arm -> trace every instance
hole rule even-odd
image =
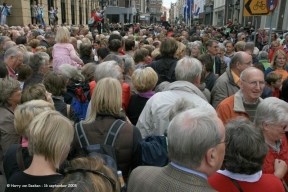
[[[213,88],[211,92],[212,102],[212,106],[216,109],[219,104],[226,98],[230,96],[227,94],[226,87],[225,85],[221,85],[221,83],[217,83],[217,81]]]
[[[70,55],[71,59],[79,64],[82,64],[83,62],[76,54],[74,49],[72,45],[70,46],[69,47],[70,51]]]
[[[143,138],[144,138],[148,135],[152,133],[154,128],[153,127],[153,120],[151,108],[152,100],[154,99],[150,98],[147,102],[139,117],[138,121],[136,125],[141,133],[142,137]]]
[[[123,83],[122,86],[122,109],[124,109],[126,111],[128,107],[131,95],[130,87],[129,84],[125,83]]]

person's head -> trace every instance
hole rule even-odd
[[[66,79],[69,79],[70,83],[78,83],[83,82],[85,81],[85,77],[84,79],[83,75],[79,74],[77,69],[69,64],[63,64],[59,66],[59,70],[58,72],[63,75]]]
[[[238,51],[244,51],[244,47],[246,43],[243,41],[238,41],[236,44],[236,51],[240,52]]]
[[[239,117],[236,119],[232,120],[225,126],[226,132],[226,138],[227,143],[226,148],[225,155],[223,163],[224,167],[229,171],[233,173],[243,174],[250,175],[254,174],[262,170],[263,163],[268,150],[267,143],[266,145],[265,139],[261,130],[257,127],[249,120],[243,117]]]
[[[265,86],[265,84],[264,75],[262,71],[254,67],[249,67],[247,68],[241,72],[240,79],[240,85],[239,85],[242,92],[243,96],[248,103],[254,103],[258,100],[262,93]]]
[[[50,45],[52,45],[54,43],[55,39],[55,33],[51,32],[47,32],[47,34],[46,32],[44,37],[46,42]]]
[[[37,46],[35,49],[35,53],[38,52],[46,52],[47,50],[48,49],[44,46]]]
[[[49,102],[42,100],[30,100],[32,101],[28,101],[22,104],[17,106],[14,111],[14,125],[16,130],[18,134],[27,138],[27,133],[29,125],[35,116],[36,116],[44,111],[51,110],[55,110],[54,105]]]
[[[280,140],[284,136],[286,131],[288,131],[287,126],[288,122],[288,118],[286,114],[288,113],[288,103],[275,97],[268,97],[263,100],[258,106],[255,115],[254,122],[257,127],[262,129],[265,138],[269,143],[274,144],[275,142]]]
[[[118,179],[112,171],[103,161],[100,157],[87,157],[83,158],[79,158],[73,159],[70,163],[71,167],[65,172],[65,176],[63,180],[58,185],[63,185],[76,184],[79,189],[80,187],[82,192],[99,191],[108,192],[116,192],[120,191],[118,181]],[[68,192],[74,190],[67,188],[59,187],[59,188],[55,187],[55,192]]]
[[[251,67],[252,65],[252,56],[248,54],[245,52],[236,52],[232,58],[230,63],[230,67],[233,72],[239,77],[241,72],[248,67]]]
[[[55,168],[59,168],[59,165],[66,159],[70,149],[70,145],[73,139],[74,135],[74,129],[70,121],[60,113],[57,111],[49,110],[41,113],[34,118],[30,124],[28,128],[27,136],[29,143],[28,148],[30,156],[36,155],[45,157],[46,161],[50,162]]]
[[[244,41],[245,42],[246,41],[246,37],[245,33],[241,32],[237,34],[237,40],[240,41]]]
[[[33,72],[33,71],[29,65],[21,65],[18,71],[18,76],[17,80],[21,82],[23,82],[27,80],[28,78],[32,76]]]
[[[135,42],[136,41],[132,40],[127,39],[126,41],[125,39],[125,51],[134,51],[135,47]]]
[[[106,56],[110,54],[110,50],[106,47],[101,47],[97,50],[97,54],[99,62],[101,62]]]
[[[9,74],[6,64],[4,61],[0,60],[0,78],[8,78]]]
[[[33,84],[26,87],[25,88],[22,92],[21,103],[24,103],[28,101],[35,100],[42,100],[47,101],[53,103],[51,96],[51,93],[47,91],[44,85],[42,84]]]
[[[27,44],[33,48],[36,48],[38,45],[40,41],[41,40],[35,39],[32,40]]]
[[[285,70],[287,63],[287,58],[285,52],[282,50],[277,50],[274,54],[274,55],[271,62],[271,66],[274,70],[277,69]]]
[[[268,60],[268,53],[265,51],[260,51],[258,55],[258,59],[261,60]]]
[[[268,85],[269,84],[271,87],[279,89],[281,87],[282,83],[282,74],[277,73],[273,71],[271,72],[270,72],[267,74],[265,79]]]
[[[17,71],[19,68],[23,63],[23,52],[17,48],[15,47],[13,47],[9,49],[5,52],[4,56],[4,60],[7,65],[15,71]]]
[[[90,122],[94,121],[97,114],[103,113],[112,115],[120,117],[122,116],[120,111],[122,104],[122,87],[119,81],[119,80],[109,77],[107,78],[102,78],[101,80],[97,81],[97,85],[94,91],[93,92],[91,100],[91,114],[86,118],[86,122]]]
[[[187,110],[195,108],[195,104],[189,100],[185,98],[180,98],[180,100],[179,98],[171,108],[169,112],[169,121],[171,122],[174,117],[178,114]]]
[[[175,58],[178,59],[182,59],[186,54],[186,47],[183,43],[177,42],[178,46],[178,47],[175,54],[174,55]]]
[[[217,50],[217,54],[221,59],[224,58],[225,49],[224,45],[219,45],[219,48]]]
[[[209,40],[207,41],[206,42],[206,48],[209,54],[213,55],[211,56],[216,56],[217,54],[217,50],[219,46],[218,45],[218,41],[214,40]]]
[[[15,107],[20,103],[21,99],[21,93],[20,84],[17,80],[10,78],[1,78],[0,81],[0,93],[1,91],[0,98],[0,104],[1,106],[10,107]]]
[[[272,42],[271,47],[271,48],[274,52],[279,45],[279,42],[275,40],[275,41]]]
[[[49,62],[50,58],[48,54],[45,52],[37,52],[30,56],[29,65],[32,69],[34,73],[39,73],[44,74],[50,71],[50,67]]]
[[[158,80],[158,76],[156,72],[150,67],[145,67],[147,68],[140,68],[134,71],[132,75],[132,82],[134,86],[135,89],[139,92],[145,92],[153,90],[154,86],[155,87]]]
[[[117,79],[122,85],[123,81],[123,71],[122,69],[115,60],[113,60],[109,61],[103,62],[96,66],[95,73],[94,72],[94,77],[96,82],[100,81],[101,79],[109,77]]]
[[[244,52],[248,53],[249,55],[253,55],[252,54],[254,50],[255,45],[254,44],[253,42],[247,42],[244,46],[243,50],[244,48]]]
[[[80,50],[79,48],[80,54],[82,57],[85,56],[91,57],[92,51],[92,45],[88,43],[82,43],[80,46]]]
[[[27,45],[27,37],[25,36],[20,36],[18,37],[17,37],[15,42],[17,45],[22,44],[23,45]]]
[[[217,117],[216,113],[206,109],[200,108],[195,108],[193,109],[187,110],[175,116],[170,123],[168,127],[168,150],[171,161],[181,166],[204,173],[208,176],[212,175],[213,173],[221,167],[224,158],[225,152],[225,129],[221,120]]]
[[[166,37],[168,38],[165,38],[161,44],[160,49],[160,51],[161,55],[166,56],[174,56],[174,55],[176,52],[178,48],[178,47],[177,43],[175,39],[170,37]]]
[[[199,42],[192,42],[188,45],[190,45],[191,51],[191,56],[196,57],[194,58],[198,58],[201,54],[203,47],[201,43]]]
[[[149,51],[145,48],[139,48],[141,49],[137,49],[134,53],[134,57],[133,55],[135,63],[144,62],[148,61],[147,60],[148,54],[149,56]]]
[[[128,55],[123,56],[121,58],[123,59],[124,63],[123,74],[126,75],[131,76],[135,69],[135,63],[132,57]]]
[[[118,51],[122,46],[122,41],[118,39],[114,39],[110,41],[109,40],[109,44],[108,47],[111,52],[118,52]]]
[[[161,57],[160,48],[156,48],[151,54],[151,56],[153,60],[157,60]]]
[[[59,27],[57,31],[55,39],[57,43],[70,43],[70,34],[68,29],[66,28],[68,27]]]
[[[46,90],[54,96],[64,96],[67,90],[66,89],[66,79],[62,74],[56,73],[51,71],[44,75],[43,81],[44,87],[45,85]]]
[[[226,41],[224,45],[226,49],[226,53],[230,54],[231,53],[235,50],[234,49],[233,42],[229,41]]]
[[[188,57],[184,57],[184,58],[178,61],[175,70],[175,76],[177,81],[187,81],[193,84],[197,87],[199,87],[200,83],[201,76],[202,70],[202,65],[200,61],[194,58]]]
[[[214,61],[212,57],[210,56],[212,55],[207,54],[203,54],[199,56],[198,59],[202,64],[203,68],[203,71],[206,72],[212,72],[213,70]]]
[[[81,70],[81,73],[84,77],[86,82],[89,82],[94,80],[94,75],[96,67],[96,64],[94,63],[88,63],[84,65]]]

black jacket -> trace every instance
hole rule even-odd
[[[51,47],[47,42],[48,41],[45,41],[44,39],[40,41],[38,45],[39,46],[43,46],[47,48],[47,50],[50,46]]]

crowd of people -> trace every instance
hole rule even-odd
[[[189,28],[185,26],[163,26],[159,25],[141,26],[139,23],[112,27],[108,20],[102,22],[104,12],[98,7],[91,12],[95,22],[91,25],[68,26],[55,23],[50,26],[43,24],[38,14],[41,7],[34,2],[30,8],[36,12],[33,16],[33,24],[22,26],[0,26],[0,140],[1,174],[5,176],[7,183],[5,191],[123,191],[123,182],[104,159],[87,153],[91,146],[106,144],[114,124],[121,123],[113,143],[116,158],[117,169],[121,171],[128,192],[150,191],[154,192],[181,191],[270,191],[280,192],[288,190],[288,144],[286,134],[288,130],[288,70],[287,66],[288,52],[288,35],[272,32],[272,44],[268,45],[268,31],[260,27],[257,31],[249,22],[246,28],[233,23],[221,28],[198,25]],[[143,166],[141,144],[144,138],[151,135],[167,136],[169,162],[165,167]],[[55,18],[55,11],[51,8],[51,17]],[[76,102],[81,103],[81,107],[77,107]],[[88,146],[83,146],[84,139]]]

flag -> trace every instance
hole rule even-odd
[[[183,10],[184,14],[184,21],[186,21],[186,12],[187,14],[188,19],[192,18],[191,17],[191,13],[190,15],[191,11],[191,8],[193,5],[194,0],[185,0],[184,3],[184,12]]]

